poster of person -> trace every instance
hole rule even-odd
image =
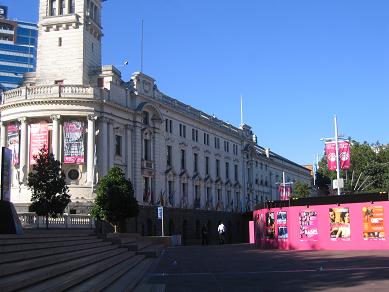
[[[34,156],[35,154],[36,156],[45,144],[48,148],[48,124],[44,122],[40,123],[30,125],[30,164],[35,164]]]
[[[385,240],[384,221],[384,206],[365,206],[362,208],[363,222],[363,236],[364,240]]]
[[[319,237],[318,230],[318,225],[317,212],[314,210],[303,210],[299,212],[299,216],[300,230],[299,235],[300,241],[317,241]]]
[[[285,211],[281,211],[277,212],[277,224],[278,238],[281,239],[286,239],[288,238],[287,219],[287,212]]]
[[[266,238],[270,239],[274,239],[275,237],[275,223],[274,212],[267,212],[266,215]]]
[[[64,123],[64,164],[84,164],[84,123],[80,121],[70,121]]]
[[[19,163],[19,129],[17,124],[15,123],[10,123],[8,126],[7,133],[8,131],[8,147],[12,152],[12,164],[14,165],[18,165]]]
[[[330,208],[329,210],[330,232],[330,236],[331,240],[335,241],[338,240],[350,240],[350,217],[349,208]]]

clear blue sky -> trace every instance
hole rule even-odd
[[[249,1],[203,0],[190,1],[178,0],[109,0],[104,3],[103,18],[103,64],[121,65],[127,59],[130,64],[122,71],[125,79],[140,68],[141,19],[144,19],[144,72],[156,79],[159,89],[166,94],[238,126],[240,122],[240,94],[244,96],[244,121],[251,125],[258,138],[259,144],[299,163],[311,163],[315,154],[323,152],[323,145],[319,138],[333,136],[333,115],[337,113],[341,133],[360,141],[389,143],[389,0],[363,0],[253,0]],[[10,17],[28,21],[37,21],[38,0],[2,0],[2,4],[8,5]]]

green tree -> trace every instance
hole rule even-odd
[[[105,220],[107,221],[116,227],[126,219],[137,216],[139,212],[138,202],[134,196],[134,191],[131,182],[126,179],[122,171],[119,167],[114,167],[109,170],[107,175],[101,179],[97,188],[95,202],[91,213],[94,218],[98,220]]]
[[[298,181],[293,185],[292,198],[304,198],[309,197],[310,192],[310,188],[308,184]]]
[[[48,221],[49,217],[56,218],[58,214],[62,214],[67,206],[70,202],[70,196],[68,193],[68,188],[65,181],[65,177],[61,169],[61,165],[59,161],[54,159],[53,154],[49,153],[47,147],[43,145],[38,154],[33,156],[35,163],[32,172],[29,173],[28,178],[28,186],[32,193],[30,209],[31,212],[35,212],[39,216],[45,216],[46,220],[46,227],[48,230]]]

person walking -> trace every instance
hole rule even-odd
[[[224,238],[226,230],[225,226],[222,221],[221,221],[218,227],[219,240],[219,244],[224,244],[225,242],[225,236]]]
[[[201,231],[202,237],[202,245],[208,245],[208,234],[207,225],[205,224],[204,223]]]

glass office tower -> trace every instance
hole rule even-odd
[[[17,88],[22,83],[23,77],[23,73],[35,71],[36,61],[36,54],[38,30],[36,24],[14,20],[7,19],[7,8],[3,6],[0,6],[0,91],[2,91]]]

